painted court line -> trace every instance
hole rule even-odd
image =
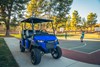
[[[100,51],[100,49],[98,49],[89,53],[87,54],[90,54]]]
[[[88,54],[87,52],[77,50],[73,50],[73,51],[81,53]]]
[[[87,54],[89,53],[77,50],[72,50],[73,51],[81,53]],[[70,50],[72,49],[63,48],[61,49],[65,49]]]
[[[100,51],[100,49],[98,49],[88,53],[89,52],[78,51],[80,50],[75,50],[73,49],[81,48],[85,47],[87,44],[85,42],[83,46],[81,46],[70,48],[69,49],[69,50],[73,50],[77,52],[85,53],[86,54],[90,54]]]
[[[86,46],[87,44],[85,42],[82,46],[75,47],[71,48],[68,49],[72,50],[77,48],[81,48]]]
[[[84,53],[85,54],[89,54],[86,52],[81,51],[77,50],[75,50],[73,49],[80,48],[84,47],[88,44],[84,43],[84,45],[76,47],[70,48],[69,47],[68,50],[74,50],[76,52]],[[62,47],[63,49],[67,49],[67,48]]]

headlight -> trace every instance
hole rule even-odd
[[[54,41],[57,42],[59,40],[57,39]]]
[[[59,43],[58,39],[57,38],[55,41],[58,45]]]
[[[38,42],[45,42],[42,40],[38,40]]]

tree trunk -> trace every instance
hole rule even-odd
[[[10,36],[9,30],[6,30],[6,32],[5,36]]]
[[[6,31],[5,36],[10,36],[10,29],[9,24],[6,24]]]
[[[92,24],[91,26],[91,33],[92,31]]]
[[[9,13],[8,20],[5,21],[6,29],[5,37],[6,36],[10,36],[10,23],[9,25],[10,19],[10,14],[12,13]]]
[[[10,24],[11,14],[13,2],[13,0],[12,0],[11,4],[8,6],[7,7],[8,15],[8,19],[6,19],[5,23],[6,27],[6,31],[5,36],[10,36],[10,26],[9,22]]]
[[[55,36],[55,30],[52,22],[51,21],[53,32]]]

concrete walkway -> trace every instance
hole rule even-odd
[[[38,65],[33,65],[31,62],[30,55],[31,54],[27,51],[23,53],[20,52],[19,44],[19,40],[15,38],[4,38],[4,39],[6,42],[9,48],[15,59],[19,65],[21,67],[100,67],[100,65],[96,65],[85,63],[84,63],[70,59],[63,57],[61,57],[61,58],[57,60],[53,59],[51,55],[49,54],[44,55],[41,60],[41,63]]]

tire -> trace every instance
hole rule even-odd
[[[40,63],[41,61],[41,54],[39,49],[35,48],[31,50],[31,60],[32,64],[36,65]]]
[[[21,44],[20,42],[20,48],[21,52],[25,52],[25,49]]]
[[[62,56],[62,52],[60,47],[58,45],[56,48],[52,50],[51,54],[54,59],[58,59]]]

